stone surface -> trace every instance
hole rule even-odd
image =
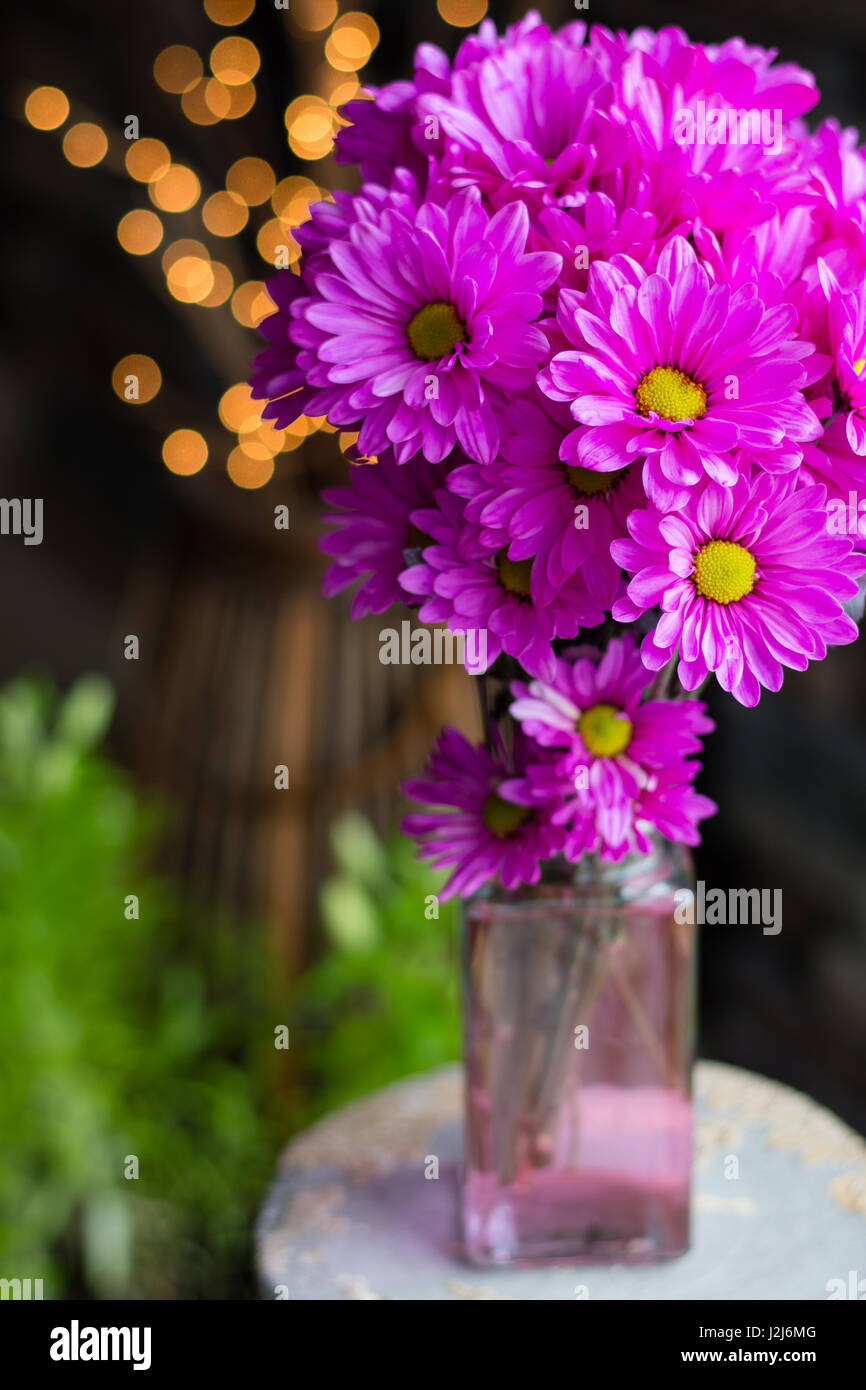
[[[456,1186],[460,1151],[461,1073],[455,1066],[398,1082],[328,1116],[288,1144],[257,1224],[257,1257],[262,1296],[295,1300],[755,1299],[825,1299],[866,1279],[866,1142],[835,1117],[803,1095],[752,1073],[705,1061],[696,1068],[697,1110],[692,1250],[682,1258],[660,1265],[494,1270],[474,1270],[461,1260]],[[424,1179],[425,1159],[434,1154],[439,1160],[439,1179]],[[739,1161],[739,1178],[725,1178],[725,1158],[733,1153]]]

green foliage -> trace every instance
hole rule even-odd
[[[395,832],[383,844],[363,816],[349,813],[332,826],[331,840],[338,871],[320,889],[320,910],[329,950],[302,980],[295,1005],[299,1027],[293,1035],[302,1048],[309,1073],[311,1097],[305,1119],[406,1074],[422,1071],[459,1055],[455,904],[433,902],[443,878],[415,860],[412,843]]]
[[[112,690],[99,678],[84,678],[59,702],[50,687],[21,679],[0,692],[0,1120],[4,1157],[0,1169],[0,1275],[45,1279],[45,1297],[233,1297],[253,1290],[247,1267],[252,1217],[276,1151],[262,1118],[266,1050],[273,1057],[261,941],[228,922],[206,920],[147,868],[160,825],[143,807],[124,776],[96,751],[112,715]],[[138,918],[128,898],[138,896]]]
[[[121,772],[97,751],[112,715],[112,692],[104,680],[81,679],[63,700],[47,685],[20,679],[0,692],[0,1277],[43,1279],[46,1297],[230,1298],[254,1295],[250,1231],[282,1141],[316,1115],[403,1074],[417,1072],[458,1055],[454,907],[443,903],[438,920],[428,915],[440,879],[414,861],[412,845],[395,833],[384,845],[364,818],[344,815],[331,829],[337,871],[320,889],[326,953],[299,983],[290,1053],[274,1050],[274,1029],[288,1014],[270,994],[262,932],[209,914],[181,899],[176,886],[151,868],[162,825]],[[299,1092],[298,1063],[306,1072]]]

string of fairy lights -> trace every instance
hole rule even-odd
[[[279,180],[269,161],[251,154],[235,160],[225,174],[224,187],[207,194],[194,168],[174,160],[166,143],[149,135],[129,139],[122,129],[112,132],[90,119],[69,123],[73,105],[62,89],[43,85],[30,90],[24,105],[24,117],[36,130],[62,133],[62,153],[71,165],[88,170],[107,161],[146,191],[151,207],[134,207],[117,223],[117,242],[131,258],[159,257],[164,288],[173,301],[197,311],[223,312],[244,329],[253,329],[274,309],[262,277],[242,278],[237,253],[221,259],[202,238],[172,236],[172,219],[198,211],[204,234],[227,247],[256,218],[255,246],[268,276],[274,266],[296,268],[301,250],[292,233],[309,215],[309,203],[331,196],[314,178],[296,174]],[[313,165],[330,156],[341,121],[337,108],[362,93],[359,76],[379,42],[379,28],[372,16],[356,9],[340,13],[337,0],[291,0],[280,8],[291,31],[322,40],[322,63],[313,71],[312,91],[294,98],[285,109],[286,140],[294,156]],[[183,114],[193,125],[208,126],[244,118],[254,107],[261,54],[251,39],[233,32],[216,39],[206,60],[190,45],[172,44],[155,55],[153,81],[166,93],[178,97]],[[302,417],[282,431],[262,419],[263,402],[253,401],[245,380],[225,389],[218,403],[219,422],[228,438],[224,462],[230,482],[248,491],[265,486],[274,474],[278,454],[295,451],[315,431],[335,432],[324,418]],[[119,400],[141,407],[155,400],[163,384],[158,362],[144,353],[130,352],[114,365],[110,382]],[[212,452],[204,435],[194,428],[177,428],[164,437],[160,453],[168,471],[190,477],[205,467]],[[250,18],[257,0],[202,0],[206,17],[219,29],[234,29]],[[488,0],[437,0],[437,12],[446,23],[460,29],[476,25],[486,14]],[[357,434],[341,433],[338,440],[343,451],[356,441]]]

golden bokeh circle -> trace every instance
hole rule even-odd
[[[235,236],[243,230],[249,218],[248,208],[245,202],[224,190],[213,194],[207,199],[202,208],[202,219],[205,226],[212,235],[223,237]]]
[[[172,296],[181,302],[195,304],[200,303],[208,297],[214,288],[214,272],[210,260],[197,255],[186,255],[180,257],[170,265],[166,273],[167,286]]]
[[[265,485],[274,474],[274,458],[269,455],[260,459],[254,459],[239,445],[228,454],[227,469],[229,477],[236,486],[249,490],[257,489]]]
[[[274,313],[276,307],[267,292],[264,283],[260,281],[246,281],[237,287],[231,299],[231,311],[236,320],[245,327],[255,328],[265,318]]]
[[[90,122],[81,122],[70,127],[64,135],[63,144],[63,152],[69,163],[77,167],[86,168],[96,166],[105,156],[108,149],[107,136],[100,126]]]
[[[266,201],[274,191],[276,183],[276,176],[270,164],[263,159],[253,156],[239,158],[230,168],[226,176],[226,190],[249,206],[256,206]]]
[[[251,40],[238,36],[228,36],[217,43],[212,50],[210,56],[210,68],[215,77],[228,86],[241,85],[252,80],[259,70],[261,59],[258,49]]]
[[[249,385],[243,381],[227,389],[221,398],[218,407],[219,418],[226,428],[238,433],[254,430],[258,428],[261,422],[261,412],[265,402],[253,400]]]
[[[213,23],[227,27],[243,23],[253,12],[255,0],[204,0],[204,9],[208,17]]]
[[[197,52],[188,46],[178,44],[167,47],[154,60],[153,71],[156,82],[165,91],[179,95],[184,93],[194,86],[202,76],[203,68],[202,60]]]
[[[211,268],[213,275],[213,285],[209,294],[198,302],[202,308],[213,308],[220,307],[228,301],[234,289],[234,281],[230,268],[220,261],[211,261]]]
[[[437,0],[437,8],[441,17],[445,22],[454,27],[472,27],[479,23],[487,13],[488,5],[487,0]]]
[[[201,190],[198,178],[192,169],[180,164],[172,164],[166,173],[149,185],[149,195],[154,204],[163,211],[176,213],[189,210],[198,200]]]
[[[167,146],[160,140],[149,137],[144,137],[130,143],[125,158],[126,169],[130,176],[138,182],[149,183],[163,176],[171,166],[171,157]]]
[[[119,243],[129,254],[140,255],[149,254],[160,245],[164,234],[162,222],[154,212],[146,209],[134,209],[123,216],[118,224],[117,233]]]
[[[330,26],[337,17],[337,5],[336,0],[292,0],[291,15],[295,22],[300,28],[312,32],[319,32]]]
[[[203,436],[196,430],[182,428],[172,432],[164,441],[162,449],[162,456],[166,466],[172,473],[182,476],[189,476],[201,471],[208,459],[208,446]]]
[[[24,105],[25,116],[30,125],[39,130],[50,130],[58,128],[68,117],[70,108],[68,99],[61,89],[51,86],[40,86],[29,93]]]
[[[130,354],[119,360],[112,372],[112,386],[117,396],[126,403],[139,405],[151,401],[160,390],[162,379],[160,370],[156,362],[149,356],[142,354]],[[128,381],[132,377],[136,379],[134,383]],[[136,394],[126,394],[132,391]]]

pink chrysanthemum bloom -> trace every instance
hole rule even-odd
[[[591,50],[583,46],[587,25],[577,21],[554,34],[542,23],[530,28],[517,40],[454,74],[449,93],[429,92],[419,97],[418,110],[423,120],[438,122],[446,149],[441,160],[443,172],[455,187],[478,186],[495,207],[519,197],[534,208],[546,205],[581,206],[591,174],[614,169],[623,157],[630,138],[622,123],[613,120],[600,96],[606,79]]]
[[[552,597],[545,593],[532,559],[513,560],[504,532],[500,549],[494,550],[483,540],[480,527],[467,520],[459,498],[443,489],[436,492],[437,510],[420,509],[412,514],[412,523],[435,543],[422,549],[422,561],[400,574],[400,586],[423,601],[418,616],[423,623],[447,623],[452,632],[485,631],[487,663],[491,666],[503,651],[518,660],[529,674],[549,677],[556,668],[552,644],[554,638],[574,639],[581,628],[597,626],[604,618],[603,610],[577,579],[564,586]]]
[[[752,284],[733,289],[727,283],[714,283],[686,240],[674,236],[659,257],[657,273],[651,274],[625,256],[591,266],[587,295],[564,291],[559,298],[557,323],[576,350],[557,353],[539,380],[552,398],[569,401],[579,427],[563,441],[563,461],[609,472],[640,456],[645,456],[643,479],[648,496],[659,507],[681,506],[705,476],[729,486],[738,476],[738,449],[762,450],[764,466],[790,468],[800,463],[803,443],[820,435],[820,422],[800,391],[811,379],[803,360],[814,354],[814,346],[795,337],[797,313],[790,304],[766,310]]]
[[[819,258],[818,271],[822,287],[829,303],[829,337],[833,354],[836,391],[847,413],[846,424],[847,439],[853,451],[858,455],[866,455],[866,282],[861,282],[855,291],[845,293],[827,263]]]
[[[836,119],[827,119],[812,134],[804,128],[801,137],[804,159],[814,176],[819,180],[831,207],[842,218],[850,219],[854,231],[861,233],[866,222],[866,150],[861,146],[858,131],[853,128],[841,129]],[[843,231],[842,225],[834,223],[834,230]]]
[[[806,447],[800,475],[801,481],[822,484],[827,490],[828,530],[866,538],[866,458],[855,453],[849,445],[845,417],[838,415],[828,423],[820,440]]]
[[[681,29],[645,30],[615,36],[595,25],[590,45],[612,77],[611,111],[626,124],[632,137],[630,151],[620,166],[627,178],[663,157],[666,179],[691,205],[691,214],[717,230],[765,220],[769,206],[788,207],[808,196],[810,179],[791,120],[813,106],[819,97],[812,75],[790,63],[773,67],[774,52],[748,47],[739,39],[716,48],[691,42]],[[604,178],[594,184],[598,190],[611,192]]]
[[[500,37],[492,20],[485,19],[476,32],[468,35],[459,45],[452,64],[446,54],[433,44],[423,43],[415,50],[413,79],[409,81],[395,81],[378,89],[372,86],[365,87],[365,96],[344,104],[340,109],[340,116],[352,123],[338,132],[335,145],[335,156],[338,163],[357,163],[365,179],[388,183],[395,169],[403,167],[421,176],[431,155],[437,158],[443,151],[443,140],[422,117],[419,111],[419,99],[429,94],[450,96],[453,75],[475,66],[488,56],[502,53],[523,42],[533,30],[540,29],[545,37],[550,34],[537,12],[531,12]]]
[[[430,463],[442,460],[459,444],[469,457],[485,463],[495,457],[499,439],[490,396],[530,386],[548,345],[544,334],[535,324],[542,307],[541,293],[556,276],[561,261],[554,252],[524,253],[529,223],[527,209],[518,202],[489,217],[476,190],[451,197],[444,207],[427,201],[413,214],[404,193],[375,210],[372,220],[354,220],[345,237],[333,240],[328,247],[329,270],[316,267],[301,291],[289,286],[273,327],[268,318],[262,328],[273,344],[265,364],[269,376],[254,378],[254,396],[280,394],[263,413],[283,428],[301,413],[325,415],[338,427],[359,426],[359,450],[376,456],[390,443],[400,464],[421,451]]]
[[[500,459],[490,466],[466,465],[451,472],[447,487],[467,499],[466,518],[482,526],[482,540],[496,548],[508,543],[508,556],[517,562],[532,559],[542,602],[553,598],[576,578],[599,606],[609,610],[621,588],[621,570],[609,553],[612,540],[627,535],[626,519],[633,509],[646,503],[640,464],[636,461],[615,472],[601,472],[563,463],[559,452],[570,422],[566,409],[540,395],[537,400],[517,399],[502,415]]]
[[[526,752],[521,739],[515,740],[516,767],[508,770],[482,746],[474,746],[456,729],[445,728],[437,741],[423,778],[404,782],[402,790],[409,799],[432,807],[429,811],[408,814],[403,821],[403,831],[420,841],[419,856],[438,867],[454,869],[439,897],[469,896],[484,883],[498,877],[507,889],[538,881],[542,862],[561,851],[566,832],[551,823],[547,809],[538,800],[523,796],[519,784]]]
[[[357,464],[350,469],[348,485],[324,490],[321,498],[333,510],[323,516],[324,523],[336,528],[320,539],[320,549],[334,558],[325,575],[322,587],[324,596],[330,597],[357,581],[361,581],[352,601],[351,616],[355,618],[384,611],[396,603],[406,603],[410,597],[400,584],[399,575],[406,567],[406,550],[422,545],[426,538],[411,525],[410,514],[419,508],[433,506],[435,488],[443,480],[443,469],[420,461],[411,469],[398,466],[388,450],[373,464]]]
[[[716,810],[714,804],[696,793],[691,785],[698,765],[687,760],[702,747],[700,737],[715,728],[702,703],[692,700],[642,700],[648,676],[631,637],[611,640],[605,652],[581,647],[573,660],[560,659],[552,682],[513,683],[512,714],[530,738],[546,749],[566,750],[530,765],[521,789],[527,797],[537,795],[543,805],[553,798],[557,806],[553,819],[570,827],[565,852],[575,859],[588,850],[599,850],[605,858],[619,859],[632,849],[649,849],[647,832],[652,825],[664,835],[691,845],[698,842],[696,821]]]
[[[678,675],[685,689],[694,690],[714,671],[722,687],[747,707],[758,703],[761,687],[778,691],[783,681],[783,666],[803,671],[811,660],[824,658],[828,646],[854,641],[858,628],[842,607],[857,594],[856,577],[865,569],[862,557],[853,554],[850,538],[827,533],[826,490],[818,485],[797,488],[792,479],[759,472],[751,479],[743,475],[730,487],[708,482],[683,510],[667,514],[655,509],[635,511],[629,519],[630,539],[613,542],[613,556],[632,576],[626,596],[614,605],[613,618],[627,623],[660,603],[662,616],[643,641],[641,653],[645,666],[657,671],[679,651]]]

